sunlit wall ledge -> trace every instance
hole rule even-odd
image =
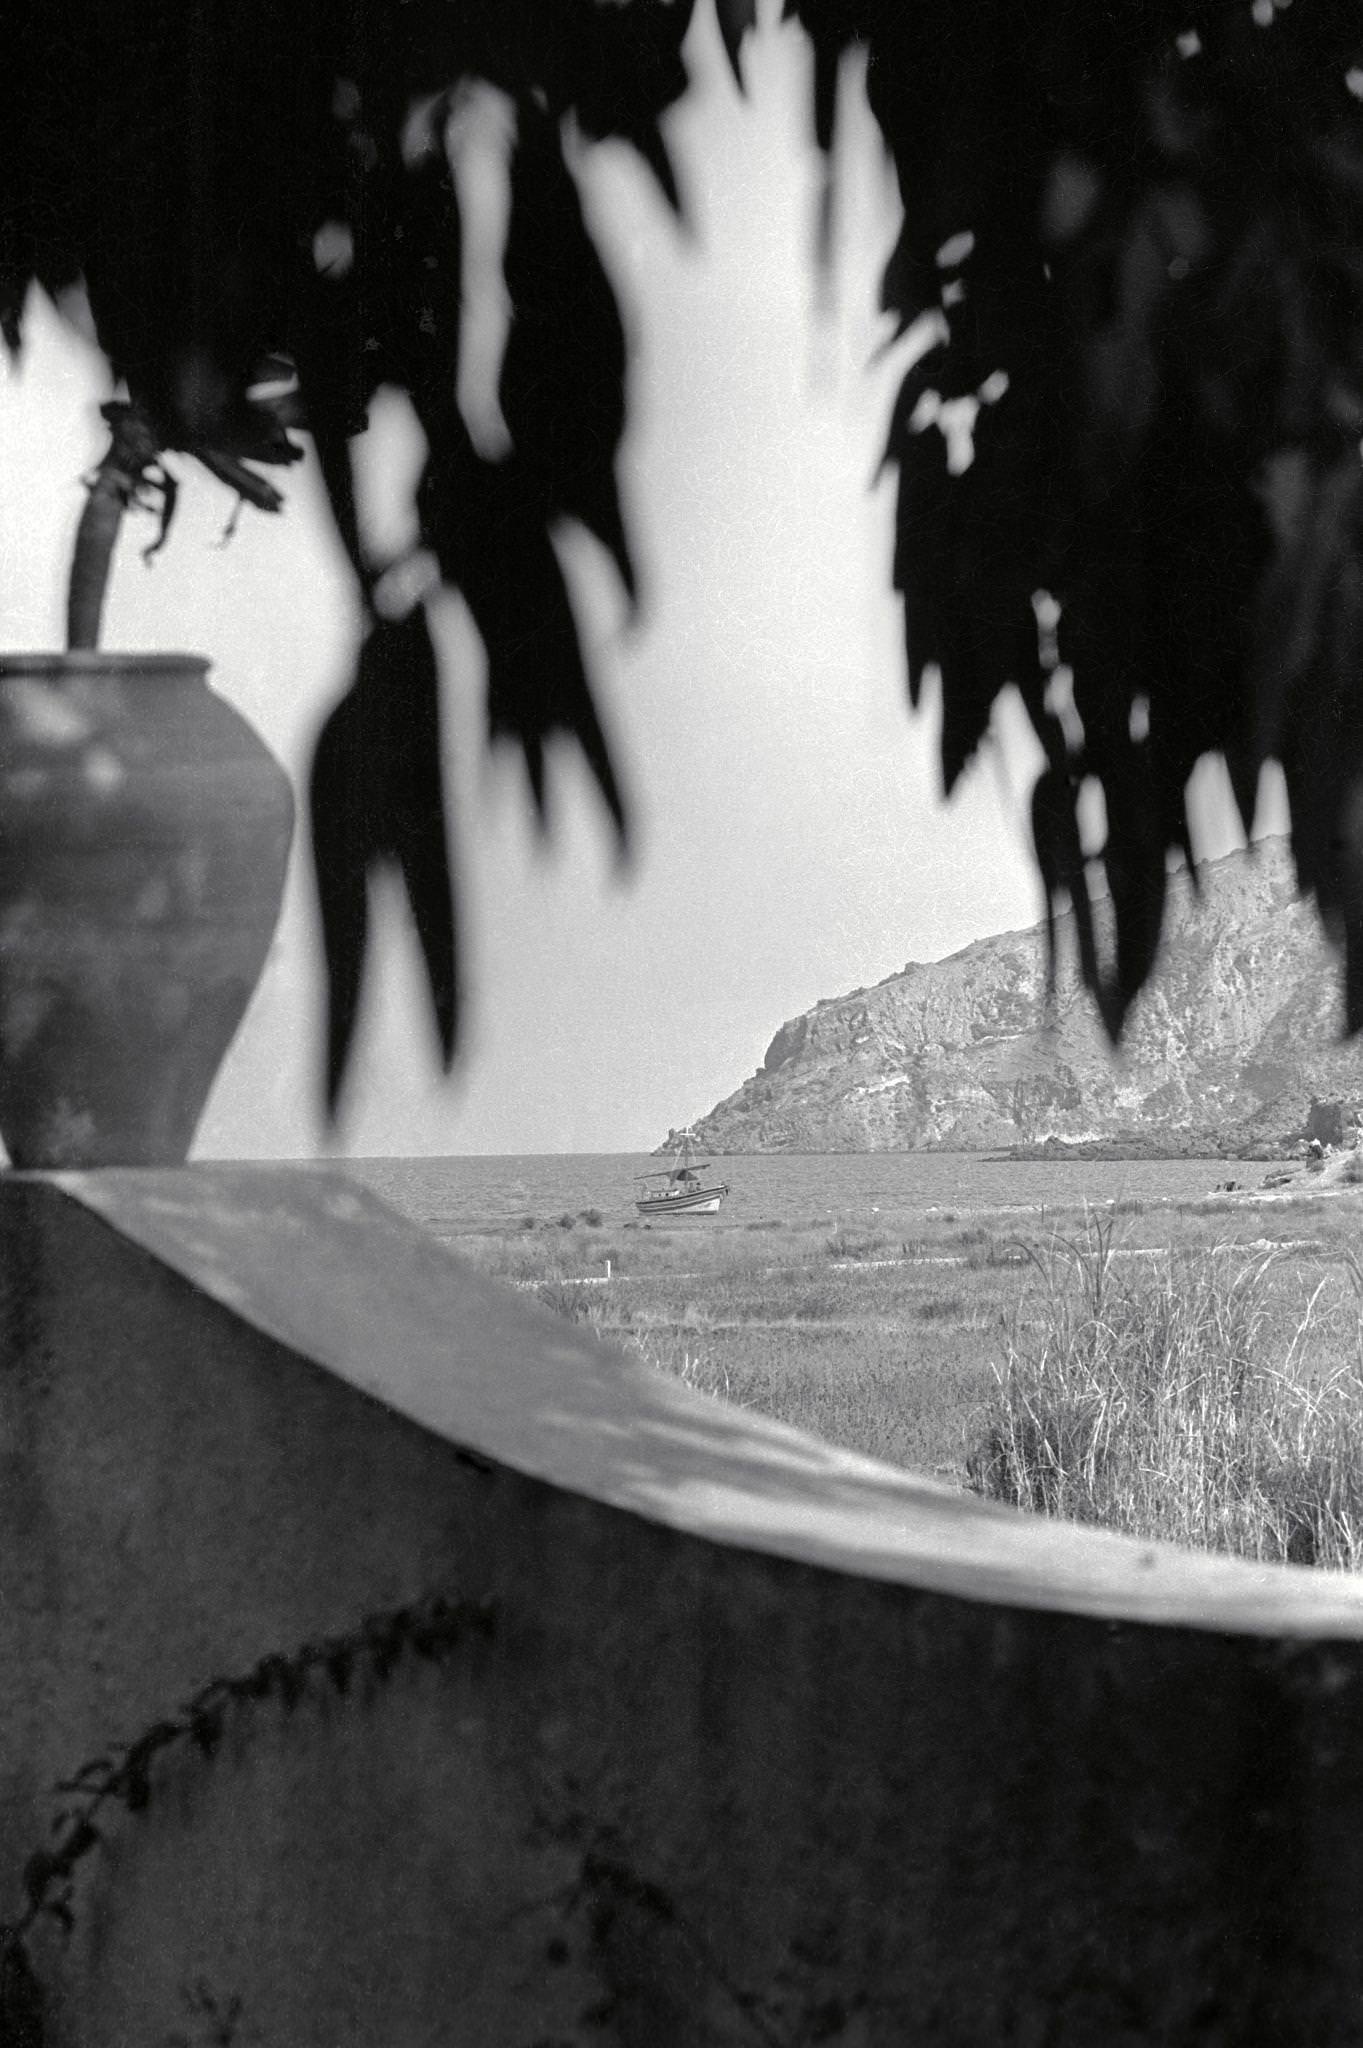
[[[32,1938],[54,2043],[113,2044],[233,2037],[267,2043],[845,2043],[1354,2042],[1363,2032],[1363,1585],[1345,1576],[1221,1561],[1023,1518],[851,1456],[684,1389],[495,1286],[341,1178],[305,1169],[10,1175],[0,1185],[0,1647],[0,1915],[13,1919],[72,1774],[159,1726],[145,1809],[106,1799],[72,1890],[70,1935],[44,1920]],[[181,1709],[217,1678],[212,1743],[191,1739]]]

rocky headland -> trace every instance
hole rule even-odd
[[[1116,1052],[1108,1045],[1078,976],[1072,916],[1059,917],[1056,983],[1050,990],[1045,926],[983,939],[940,961],[908,964],[877,985],[824,1001],[779,1027],[757,1071],[694,1127],[702,1145],[718,1153],[908,1150],[1008,1150],[1023,1154],[1275,1157],[1301,1143],[1313,1099],[1363,1104],[1363,1042],[1340,1042],[1340,967],[1312,908],[1298,899],[1286,840],[1272,840],[1199,869],[1197,890],[1186,871],[1172,877],[1160,959]]]

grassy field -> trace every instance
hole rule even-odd
[[[597,1213],[523,1219],[517,1230],[464,1236],[459,1248],[489,1271],[533,1290],[554,1310],[583,1319],[709,1394],[753,1407],[853,1449],[1033,1506],[1146,1529],[1151,1524],[1065,1482],[1041,1482],[1005,1437],[1031,1402],[1033,1449],[1044,1465],[1054,1450],[1037,1420],[1048,1399],[1056,1416],[1116,1412],[1111,1388],[1163,1326],[1188,1362],[1221,1316],[1240,1314],[1222,1386],[1233,1389],[1243,1353],[1264,1416],[1266,1388],[1298,1384],[1336,1438],[1354,1411],[1363,1412],[1357,1246],[1363,1223],[1363,1188],[1266,1200],[1212,1197],[1193,1203],[1112,1203],[1090,1213],[1062,1209],[923,1213],[736,1225],[721,1218],[607,1228]],[[1107,1308],[1146,1336],[1102,1353],[1091,1294],[1098,1255]],[[1284,1554],[1336,1556],[1287,1503],[1278,1518]],[[1230,1509],[1199,1533],[1181,1525],[1164,1531],[1241,1548]],[[1087,1439],[1090,1464],[1115,1469],[1099,1429]],[[1165,1481],[1157,1475],[1146,1489],[1159,1528]],[[1056,1378],[1066,1332],[1075,1386]],[[1269,1417],[1281,1435],[1302,1422],[1282,1408]],[[1144,1414],[1163,1412],[1148,1368]],[[1199,1304],[1179,1333],[1173,1313],[1181,1302]],[[1185,1449],[1197,1432],[1191,1409],[1185,1419]],[[1125,1301],[1149,1301],[1150,1312],[1119,1308]]]

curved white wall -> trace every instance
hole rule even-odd
[[[0,1391],[0,1807],[1,1913],[19,1909],[25,1858],[47,1835],[55,1781],[174,1711],[209,1680],[318,1645],[297,1699],[233,1705],[212,1758],[181,1737],[159,1753],[146,1812],[102,1812],[109,1840],[80,1865],[70,1942],[35,1942],[55,2039],[83,2044],[209,2040],[213,2015],[239,2000],[238,2038],[273,2043],[761,2043],[1354,2041],[1363,2009],[1363,1587],[1349,1578],[1218,1561],[1025,1519],[851,1457],[676,1387],[491,1285],[356,1190],[312,1171],[193,1168],[185,1172],[13,1177],[0,1185],[4,1344]],[[320,1645],[438,1595],[482,1613],[429,1661],[408,1648],[380,1678],[363,1646],[343,1696],[327,1676]]]

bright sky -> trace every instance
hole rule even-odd
[[[393,894],[386,903],[358,1057],[339,1132],[325,1136],[319,1110],[320,989],[307,846],[301,834],[274,956],[199,1131],[199,1156],[647,1150],[740,1084],[782,1021],[814,1003],[1041,914],[1023,819],[1036,753],[1017,713],[948,808],[940,800],[935,716],[907,713],[899,606],[889,589],[891,487],[871,489],[898,364],[868,367],[883,331],[875,309],[878,271],[894,234],[893,187],[867,120],[852,122],[839,166],[839,227],[832,311],[819,314],[811,259],[818,164],[809,141],[803,47],[793,29],[769,30],[748,48],[746,103],[730,83],[708,9],[699,9],[690,44],[696,88],[669,130],[692,220],[681,233],[625,151],[598,147],[584,169],[588,202],[624,300],[636,350],[625,484],[646,583],[643,621],[628,627],[606,570],[585,541],[570,554],[604,720],[619,754],[639,830],[629,873],[618,875],[605,821],[573,756],[553,762],[554,832],[538,840],[516,764],[481,749],[477,647],[455,603],[442,612],[450,775],[462,872],[467,1007],[455,1078],[441,1078],[418,1003],[415,953]],[[277,520],[245,512],[229,546],[217,547],[232,497],[186,463],[178,527],[151,569],[137,561],[151,525],[127,533],[106,616],[106,645],[189,648],[211,655],[216,685],[254,721],[301,785],[316,725],[345,680],[356,620],[310,464],[287,473],[288,510]],[[24,365],[0,384],[0,646],[60,646],[65,558],[99,435],[100,365],[86,347],[35,304]],[[375,421],[375,476],[398,474],[414,452],[396,404]],[[1234,835],[1220,822],[1205,849],[1222,852]]]

